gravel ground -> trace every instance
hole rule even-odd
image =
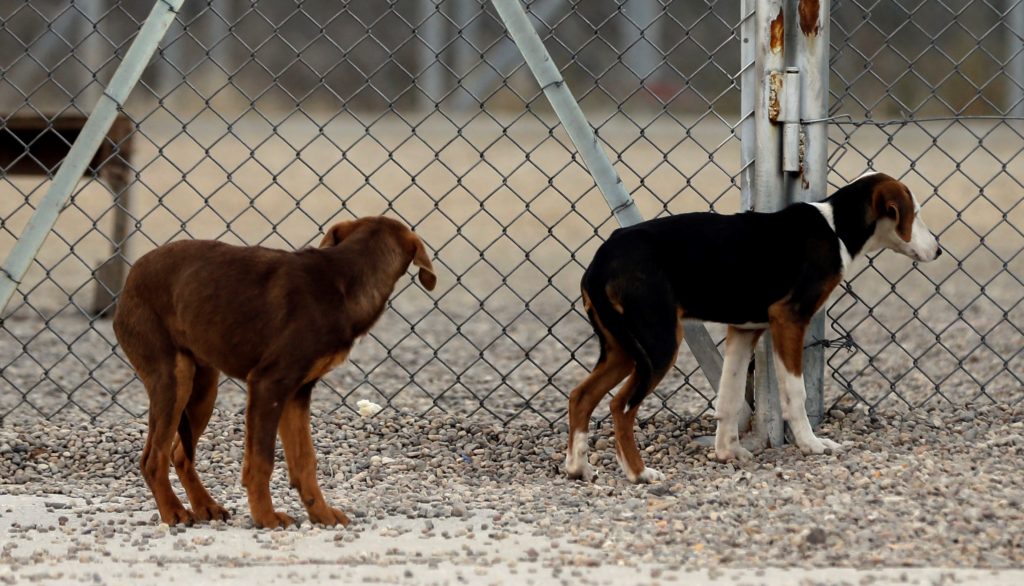
[[[326,535],[350,563],[379,563],[381,559],[359,559],[354,543],[371,535],[400,544],[385,551],[387,563],[447,563],[480,567],[532,560],[548,567],[645,564],[674,570],[767,567],[930,567],[1021,568],[1024,561],[1024,477],[1019,469],[1024,449],[1024,407],[939,407],[910,414],[833,411],[821,433],[844,443],[843,453],[805,458],[794,448],[767,450],[744,466],[712,462],[709,449],[693,439],[711,431],[713,422],[706,417],[684,426],[678,419],[655,419],[643,425],[639,437],[649,463],[667,474],[665,482],[642,487],[626,483],[615,464],[608,425],[595,429],[591,458],[600,474],[593,485],[565,480],[561,468],[566,431],[515,422],[502,426],[448,417],[428,419],[388,412],[369,419],[343,413],[315,417],[314,429],[324,493],[355,520],[347,529],[302,528],[257,534],[258,548],[302,560],[294,534]],[[0,493],[53,499],[50,513],[60,514],[56,528],[36,522],[10,524],[0,563],[42,567],[73,553],[95,561],[112,542],[126,543],[141,552],[158,551],[162,539],[199,555],[251,527],[240,481],[243,420],[232,412],[218,411],[199,446],[199,471],[212,494],[233,512],[232,520],[213,531],[162,527],[136,466],[146,428],[141,421],[127,419],[115,425],[76,423],[9,423],[0,429]],[[288,486],[280,453],[272,485],[277,507],[294,515],[303,510]],[[32,550],[29,543],[47,532],[70,532],[68,551],[53,555]],[[442,547],[427,555],[401,546],[400,536],[410,534],[440,543],[469,543],[464,547]],[[242,566],[253,563],[245,553],[233,556],[202,555],[213,565]],[[500,544],[491,556],[473,553],[484,543]],[[507,550],[499,546],[506,539],[520,544]],[[69,521],[77,531],[61,529]]]

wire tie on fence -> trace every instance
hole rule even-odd
[[[812,342],[804,347],[807,348],[811,348],[817,346],[821,346],[827,348],[845,349],[850,352],[856,352],[859,348],[850,333],[834,339],[823,339]]]
[[[103,97],[105,97],[115,104],[116,108],[120,111],[123,111],[124,104],[115,97],[109,93],[107,88],[104,88],[102,92]]]
[[[848,114],[841,114],[822,118],[812,119],[801,119],[800,122],[802,124],[808,124],[827,123],[832,122],[836,120],[843,119],[850,119],[852,122],[852,116]]]
[[[635,206],[635,202],[632,198],[628,198],[626,201],[612,209],[612,213],[613,215],[617,214],[622,211]]]
[[[14,276],[4,268],[0,266],[0,274],[7,279],[12,282],[16,285],[20,285],[22,283],[18,279],[14,278]]]
[[[177,15],[179,12],[169,0],[161,0],[161,1],[167,8],[170,13]]]
[[[560,87],[565,83],[563,79],[558,79],[546,84],[540,88],[542,92],[546,91],[549,87]]]

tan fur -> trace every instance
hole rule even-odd
[[[350,349],[345,349],[339,352],[319,358],[313,364],[303,381],[304,384],[321,378],[346,360],[349,353]]]
[[[791,373],[798,376],[802,374],[802,354],[804,334],[806,327],[806,323],[793,314],[786,300],[773,304],[769,309],[769,315],[773,346],[776,353],[782,360],[787,370]]]

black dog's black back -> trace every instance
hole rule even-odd
[[[820,212],[811,205],[796,204],[776,213],[747,213],[732,215],[693,213],[656,219],[616,230],[597,252],[583,279],[583,287],[592,298],[611,284],[625,289],[650,283],[651,279],[665,279],[685,317],[735,325],[768,322],[768,306],[791,294],[797,302],[803,293],[812,296],[808,301],[814,306],[820,295],[820,288],[812,287],[841,272],[842,260],[834,232]],[[802,285],[814,291],[799,292]]]

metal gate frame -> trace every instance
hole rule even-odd
[[[795,202],[821,200],[827,195],[827,122],[828,104],[830,0],[743,0],[741,7],[741,171],[742,209],[771,213]],[[766,334],[754,354],[753,397],[756,405],[754,429],[762,446],[779,446],[785,442],[785,429],[771,354],[770,334]],[[822,311],[813,320],[806,335],[803,370],[807,395],[805,406],[812,426],[817,427],[823,417],[824,365],[824,315]]]
[[[741,140],[741,185],[743,210],[772,211],[794,202],[820,199],[826,195],[828,66],[829,0],[741,0],[741,66],[737,78],[742,86],[741,115],[738,127]],[[76,183],[153,56],[184,0],[156,0],[152,9],[21,236],[0,269],[0,313],[5,308],[71,194]],[[631,225],[643,220],[639,212],[530,21],[519,0],[491,0],[502,21],[576,147],[620,225]],[[771,371],[770,340],[765,340],[755,353],[754,402],[758,405],[755,429],[765,445],[780,445],[785,439],[776,379]],[[823,409],[824,349],[823,343],[824,315],[818,315],[809,331],[804,370],[807,383],[807,407],[812,424],[819,424]],[[721,376],[722,358],[712,338],[702,324],[686,322],[686,339],[706,377],[716,389]]]

